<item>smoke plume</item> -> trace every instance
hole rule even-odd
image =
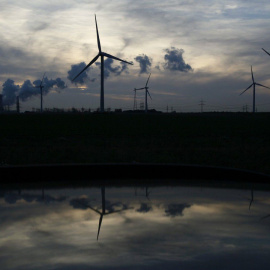
[[[150,71],[150,68],[152,64],[152,59],[150,58],[146,55],[142,54],[143,55],[140,55],[134,58],[134,60],[138,62],[140,66],[140,74],[147,73],[151,72]]]
[[[73,81],[72,81],[76,75],[77,76],[86,66],[86,63],[84,62],[82,62],[78,64],[71,65],[71,69],[68,72],[68,77],[67,77],[72,83],[79,84],[84,84],[86,79],[88,78],[87,72],[85,71],[77,78]],[[88,68],[91,69],[91,68],[92,67]]]
[[[16,96],[19,91],[20,87],[19,85],[15,85],[13,80],[9,79],[7,79],[5,83],[2,85],[3,87],[2,93],[3,97],[3,105],[10,105],[14,104],[16,100]]]
[[[187,72],[192,71],[192,67],[188,64],[186,64],[183,58],[184,49],[178,49],[174,47],[171,47],[171,48],[164,49],[166,53],[164,57],[165,61],[163,67],[171,71],[176,71]]]
[[[107,58],[104,62],[104,77],[105,79],[109,78],[111,74],[116,74],[114,75],[118,76],[123,72],[129,73],[128,72],[128,65],[124,62],[120,62],[120,66],[115,66],[113,67],[112,65],[114,61],[113,59],[109,58]],[[97,61],[96,66],[100,67],[101,63]]]
[[[17,85],[15,85],[14,81],[10,79],[7,79],[3,86],[2,95],[3,93],[3,105],[11,105],[15,104],[17,95],[22,101],[26,101],[32,97],[40,94],[40,88],[41,80],[39,79],[34,81],[33,83],[29,80],[24,81],[24,82],[21,86]],[[50,90],[54,88],[59,89],[63,89],[67,87],[64,82],[61,78],[53,79],[49,79],[45,77],[42,83],[43,87],[43,93],[44,95],[48,94]]]

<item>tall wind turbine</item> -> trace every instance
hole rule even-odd
[[[252,69],[252,67],[251,65],[251,69],[252,81],[253,81],[251,85],[240,94],[241,95],[245,92],[250,88],[253,86],[253,113],[255,113],[255,87],[256,85],[270,89],[270,88],[261,84],[255,82]]]
[[[262,50],[270,56],[270,53],[266,51],[266,50],[262,48]]]
[[[100,111],[103,112],[104,112],[104,56],[129,64],[133,65],[133,63],[131,63],[116,57],[104,52],[101,50],[101,46],[98,29],[96,17],[96,14],[95,17],[96,30],[97,38],[97,43],[99,52],[89,63],[79,74],[74,77],[72,81],[73,81],[82,73],[89,67],[94,63],[95,63],[98,58],[101,57],[101,81],[100,100]]]
[[[46,72],[45,72],[41,81],[40,85],[38,86],[36,86],[36,88],[40,88],[41,102],[40,112],[42,113],[43,111],[43,89],[44,87],[43,82],[45,75]]]
[[[150,94],[148,90],[149,87],[148,86],[149,79],[151,75],[151,73],[150,73],[147,81],[145,87],[137,89],[136,88],[134,89],[135,93],[135,95],[137,90],[141,90],[145,89],[145,111],[147,114],[148,109],[147,96],[150,95],[148,96],[152,99]]]

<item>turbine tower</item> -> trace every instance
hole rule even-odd
[[[44,87],[43,82],[45,75],[46,72],[45,72],[41,81],[40,85],[38,86],[36,86],[36,88],[40,88],[41,102],[40,112],[42,113],[43,111],[43,89]]]
[[[102,51],[101,46],[98,29],[96,17],[96,14],[95,17],[96,30],[97,38],[97,43],[99,52],[89,63],[79,74],[74,77],[72,81],[73,81],[82,73],[89,67],[94,63],[95,63],[98,58],[101,57],[101,81],[100,100],[100,111],[103,112],[104,112],[104,57],[112,58],[112,59],[116,60],[129,64],[133,65],[133,63],[131,63],[116,57]]]
[[[137,90],[141,90],[145,89],[145,111],[147,114],[148,109],[147,96],[148,94],[151,99],[152,99],[150,94],[148,90],[149,87],[148,86],[149,79],[151,75],[151,73],[150,73],[147,81],[145,87],[137,89],[136,88],[134,89],[135,93],[136,96],[136,92]]]
[[[262,48],[262,50],[270,56],[270,53],[266,51],[266,50]]]
[[[137,106],[136,93],[137,89],[135,87],[134,89],[134,101],[133,110],[137,110]]]
[[[261,84],[255,82],[252,69],[252,67],[251,65],[251,69],[252,81],[253,81],[251,85],[240,94],[241,95],[245,92],[250,88],[253,86],[253,113],[255,113],[255,87],[256,85],[270,89],[270,88]]]

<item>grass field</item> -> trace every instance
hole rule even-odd
[[[174,163],[194,164],[229,167],[252,170],[270,174],[270,136],[269,113],[214,113],[180,114],[129,114],[118,114],[6,114],[0,115],[0,161],[2,165],[7,164],[12,165],[62,163],[104,163],[113,162]]]

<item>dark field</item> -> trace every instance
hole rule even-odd
[[[59,163],[123,163],[130,162],[153,163],[172,163],[193,164],[228,167],[251,170],[270,174],[270,136],[269,113],[258,113],[254,114],[244,113],[213,113],[191,114],[129,114],[118,114],[20,114],[0,115],[1,126],[0,131],[0,161],[2,165],[46,164]]]

